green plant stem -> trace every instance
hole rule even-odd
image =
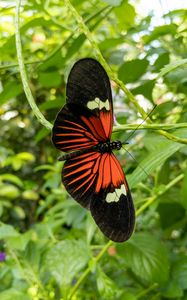
[[[51,130],[52,128],[52,124],[48,121],[45,118],[38,108],[35,102],[31,91],[28,82],[28,80],[24,63],[23,59],[22,50],[21,40],[20,35],[19,24],[19,20],[20,10],[21,0],[17,0],[16,5],[15,27],[16,45],[17,54],[20,73],[24,91],[27,99],[31,107],[33,112],[37,118],[40,123],[46,127],[46,128]]]
[[[146,118],[147,116],[146,112],[144,110],[139,104],[136,100],[132,93],[127,89],[125,85],[122,81],[118,79],[114,72],[111,69],[104,58],[101,52],[93,35],[89,29],[84,22],[83,18],[81,17],[69,0],[64,0],[66,6],[68,7],[70,12],[72,13],[76,20],[79,26],[80,31],[82,31],[90,42],[90,43],[95,51],[97,59],[103,66],[111,79],[115,81],[118,86],[124,91],[127,97],[133,104],[141,115],[148,122],[146,123],[150,123],[152,122],[150,119]],[[159,130],[159,133],[164,136],[168,139],[177,142],[185,144],[187,144],[187,139],[185,139],[179,138],[162,130]]]
[[[155,283],[153,284],[149,287],[146,289],[142,291],[138,294],[136,296],[136,300],[140,299],[141,298],[147,294],[151,291],[158,287],[158,285],[159,284]]]
[[[68,297],[68,299],[71,299],[72,297],[78,289],[79,287],[87,276],[91,271],[92,267],[90,266],[88,266],[88,267],[83,273],[78,280],[75,285],[72,289]],[[112,241],[109,241],[103,248],[99,253],[94,259],[95,263],[97,263],[105,253],[107,250],[113,243]]]
[[[178,123],[174,124],[144,124],[140,125],[134,124],[118,125],[113,127],[113,132],[118,132],[128,130],[136,130],[134,129],[140,130],[144,129],[159,130],[161,129],[168,130],[176,129],[181,128],[187,128],[187,123]],[[137,127],[138,125],[138,129]]]
[[[180,175],[176,177],[176,178],[171,181],[170,182],[170,183],[163,187],[162,190],[161,190],[156,194],[148,199],[137,211],[136,216],[138,216],[148,207],[157,199],[157,197],[162,195],[166,192],[172,187],[176,184],[183,179],[184,175],[185,174],[180,174]]]
[[[146,202],[146,203],[141,206],[142,207],[138,209],[136,213],[136,216],[138,216],[148,207],[157,199],[157,197],[162,195],[163,194],[176,184],[183,179],[184,175],[185,174],[181,174],[173,180],[154,196],[149,198]],[[75,294],[81,284],[91,271],[91,266],[88,266],[87,268],[80,277],[78,281],[77,281],[75,285],[72,289],[68,297],[69,300],[71,299],[74,294]],[[94,262],[98,262],[103,256],[106,252],[110,246],[114,244],[114,242],[110,241],[103,247],[103,248],[96,257]],[[153,287],[152,285],[151,290]]]

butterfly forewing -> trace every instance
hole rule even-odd
[[[122,169],[117,159],[110,148],[109,151],[101,151],[98,145],[103,144],[110,143],[113,121],[113,109],[111,91],[109,79],[103,67],[96,60],[87,58],[77,62],[73,67],[68,78],[67,89],[67,102],[57,116],[53,129],[53,135],[52,140],[56,147],[62,151],[70,153],[66,155],[67,159],[62,170],[62,181],[69,194],[84,207],[90,209],[93,217],[98,226],[107,237],[114,241],[121,242],[127,240],[133,232],[134,224],[134,208],[130,192]]]

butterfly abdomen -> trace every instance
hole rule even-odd
[[[122,143],[120,141],[116,141],[110,142],[112,141],[107,141],[103,143],[102,142],[98,143],[97,148],[100,152],[104,153],[109,152],[109,153],[113,151],[111,150],[120,150],[122,146]]]

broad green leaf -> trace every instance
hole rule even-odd
[[[50,71],[52,72],[40,72],[39,75],[39,81],[42,86],[48,88],[61,86],[60,85],[62,81],[62,78],[59,72],[55,71]]]
[[[37,143],[44,139],[45,137],[51,134],[51,131],[48,129],[44,127],[36,134],[35,139],[35,140]]]
[[[30,230],[25,233],[20,234],[17,236],[13,236],[7,237],[8,244],[11,248],[16,250],[25,251],[26,247],[30,240],[35,237],[35,233],[31,230]]]
[[[183,181],[181,189],[181,203],[186,210],[187,210],[187,169],[185,172]]]
[[[13,215],[15,219],[19,220],[23,220],[27,217],[26,216],[25,212],[23,208],[17,205],[14,205],[13,209],[12,210],[12,215]]]
[[[58,49],[60,50],[53,53],[55,54],[50,53],[48,57],[42,62],[41,63],[38,68],[38,71],[44,71],[42,72],[46,71],[51,68],[60,69],[58,68],[63,68],[65,61],[62,56],[61,49]]]
[[[34,201],[38,200],[39,196],[38,193],[34,192],[36,191],[31,190],[27,190],[22,193],[22,197],[26,200],[30,200]]]
[[[19,189],[15,186],[10,184],[2,184],[4,185],[0,185],[0,198],[4,198],[4,197],[9,199],[13,199],[12,200],[17,198],[20,194],[20,193]]]
[[[98,266],[96,275],[97,281],[97,287],[100,294],[102,298],[106,299],[110,299],[112,300],[119,297],[118,295],[120,292],[119,290],[113,281],[112,281]]]
[[[43,103],[39,106],[40,110],[48,110],[53,109],[60,108],[64,105],[65,101],[66,100],[62,97],[59,97],[54,100],[47,101]]]
[[[146,81],[142,81],[141,84],[137,87],[131,90],[131,91],[133,94],[134,95],[142,94],[143,95],[148,99],[153,100],[152,97],[152,92],[155,84],[155,80],[150,80]]]
[[[161,295],[167,298],[172,299],[181,299],[181,298],[183,295],[183,291],[179,285],[177,284],[176,280],[171,280],[168,282],[169,283],[165,285],[163,289],[161,289]]]
[[[144,44],[148,44],[154,40],[155,40],[164,35],[170,35],[174,36],[176,33],[177,26],[174,24],[170,24],[168,25],[164,25],[153,28],[155,29],[148,35],[146,35],[143,37],[143,41],[146,43]]]
[[[133,6],[126,1],[124,1],[123,0],[122,5],[119,6],[114,8],[114,12],[117,18],[118,22],[118,28],[123,31],[128,29],[132,27],[133,27],[134,23],[135,23],[135,19],[136,13],[134,6]]]
[[[169,201],[171,202],[160,202],[157,209],[160,216],[160,219],[161,225],[164,230],[172,226],[183,219],[185,216],[185,209],[179,203],[173,202]],[[164,199],[166,200],[168,194],[164,196]],[[171,200],[173,200],[174,202],[173,196]]]
[[[167,52],[163,52],[165,53],[160,54],[156,60],[153,66],[153,70],[156,71],[160,71],[164,66],[169,64],[169,53]]]
[[[101,0],[104,2],[110,5],[116,7],[114,6],[119,6],[122,2],[124,0]]]
[[[89,251],[87,245],[83,241],[73,240],[66,240],[59,242],[48,251],[45,260],[45,265],[57,282],[59,284],[62,286],[68,286],[72,281],[74,277],[79,277],[79,272],[84,268],[87,263],[89,259]]]
[[[115,50],[116,52],[116,47],[120,44],[124,43],[123,38],[107,38],[99,44],[99,46],[102,51],[111,50],[113,47]]]
[[[174,70],[165,76],[165,81],[173,91],[179,93],[179,92],[187,94],[187,66],[184,67],[179,69]]]
[[[19,237],[20,235],[14,228],[13,226],[1,223],[0,224],[0,240],[3,239],[5,239],[11,237]]]
[[[119,253],[123,256],[125,265],[127,265],[136,276],[141,278],[141,279],[150,283],[154,283],[155,282],[159,283],[163,283],[167,281],[169,273],[169,266],[168,253],[166,248],[164,244],[158,239],[154,235],[146,233],[136,233],[128,242],[123,244],[119,246]]]
[[[0,94],[0,105],[2,105],[7,102],[7,101],[12,99],[16,97],[17,96],[22,93],[23,89],[22,84],[21,84],[16,81],[8,81],[3,88],[3,90]]]
[[[178,286],[185,290],[187,289],[187,279],[186,281],[187,275],[187,256],[183,257],[177,261],[176,261],[172,267],[172,276],[178,284]]]
[[[150,174],[155,170],[162,164],[166,161],[165,160],[171,156],[177,151],[181,149],[186,146],[183,144],[177,143],[167,139],[164,137],[162,137],[155,139],[155,135],[154,138],[150,143],[149,146],[153,148],[146,157],[141,163],[141,168],[137,167],[132,174],[128,176],[128,181],[131,188],[136,186],[136,185],[147,177],[147,174]],[[187,130],[185,129],[180,129],[173,132],[173,135],[175,135],[182,138],[187,138]]]
[[[83,34],[79,35],[76,39],[75,38],[72,42],[69,48],[68,49],[66,57],[68,59],[72,57],[78,50],[78,48],[79,50],[86,39],[85,35]]]
[[[168,73],[174,70],[179,67],[183,66],[187,64],[187,58],[185,59],[183,59],[175,61],[165,66],[158,75],[157,78],[163,77],[164,76]]]
[[[35,159],[34,155],[32,153],[26,152],[21,152],[17,154],[16,157],[21,160],[26,161],[34,161]]]
[[[149,63],[146,59],[137,59],[129,61],[128,61],[122,64],[122,65],[119,69],[118,73],[120,80],[121,80],[125,83],[134,82],[140,78],[146,71],[147,67],[148,67]]]
[[[17,176],[12,174],[6,173],[1,175],[0,176],[0,181],[6,181],[11,182],[15,184],[20,187],[23,187],[23,183],[21,179]]]

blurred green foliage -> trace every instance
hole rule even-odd
[[[0,252],[2,253],[0,265],[0,300],[17,300],[80,299],[123,300],[150,299],[154,300],[169,299],[187,299],[187,217],[187,179],[186,162],[187,148],[185,144],[176,143],[150,130],[138,130],[132,135],[128,132],[115,133],[114,137],[124,141],[130,136],[128,151],[138,160],[140,166],[122,149],[118,156],[130,183],[136,208],[139,212],[134,236],[127,242],[119,245],[113,244],[99,260],[95,258],[105,247],[107,240],[96,227],[88,212],[69,197],[61,183],[61,174],[62,162],[56,161],[59,155],[51,143],[51,133],[38,122],[29,106],[22,87],[17,61],[14,20],[15,6],[10,0],[0,8],[0,58],[1,62],[0,69],[1,76],[0,89],[0,167]],[[117,75],[128,87],[145,110],[149,112],[155,102],[158,106],[151,115],[154,124],[171,124],[187,122],[187,66],[180,63],[178,68],[169,68],[168,73],[156,80],[163,67],[186,58],[187,48],[187,11],[182,9],[173,11],[163,16],[161,25],[155,26],[152,22],[154,15],[144,17],[139,14],[133,1],[97,1],[72,0],[72,3],[96,39],[103,56]],[[79,28],[73,15],[60,0],[45,1],[39,0],[26,1],[22,9],[20,30],[23,46],[23,52],[29,78],[29,83],[36,103],[47,120],[53,122],[58,111],[65,104],[65,92],[66,80],[70,69],[74,62],[83,57],[94,57],[95,51]],[[113,81],[114,109],[117,122],[121,124],[142,122],[138,112]],[[187,128],[174,129],[168,131],[178,137],[187,138]],[[76,285],[85,269],[87,273],[80,286]]]

